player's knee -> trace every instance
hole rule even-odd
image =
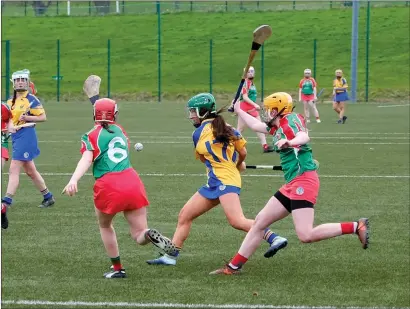
[[[313,239],[311,233],[307,231],[297,231],[297,235],[299,239],[302,243],[309,243],[313,242]]]
[[[239,216],[241,217],[228,217],[228,221],[230,225],[234,228],[238,230],[246,230],[246,221],[247,219],[243,216]]]
[[[183,225],[191,223],[193,219],[191,217],[187,211],[183,208],[179,213],[178,218],[178,225]]]

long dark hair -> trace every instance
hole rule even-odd
[[[110,133],[112,134],[115,132],[113,131],[110,129],[109,128],[109,123],[105,122],[101,122],[101,124],[102,128],[106,130]]]
[[[211,123],[212,127],[213,136],[217,142],[227,144],[232,143],[232,142],[237,140],[238,138],[235,134],[234,129],[225,122],[225,120],[221,114],[222,113],[226,111],[226,106],[225,106],[214,112],[209,113],[205,118],[206,119],[214,118]]]
[[[17,92],[15,89],[13,93],[12,104],[11,109],[14,109],[15,103],[17,96]]]

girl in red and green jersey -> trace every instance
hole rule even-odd
[[[260,109],[260,105],[256,103],[257,99],[257,92],[256,87],[254,83],[255,69],[251,66],[247,73],[247,77],[243,86],[239,100],[241,109],[253,117],[254,117],[260,121],[261,119],[259,113]],[[257,132],[257,136],[262,146],[264,154],[265,153],[273,152],[273,148],[268,146],[266,139],[266,134]],[[245,122],[239,117],[238,118],[237,129],[241,134],[247,126]]]
[[[315,102],[317,99],[317,84],[315,80],[311,75],[311,69],[304,69],[304,78],[300,80],[299,87],[299,102],[303,102],[304,106],[304,111],[307,124],[310,122],[310,108],[312,108],[317,123],[321,123],[319,113],[316,106]]]
[[[304,243],[316,242],[345,234],[357,234],[364,250],[368,247],[368,219],[364,218],[351,222],[322,224],[314,227],[314,206],[316,202],[319,190],[319,179],[316,171],[317,167],[312,156],[312,149],[308,143],[310,139],[307,132],[303,116],[292,112],[293,106],[290,95],[283,93],[274,93],[264,100],[264,107],[266,111],[266,117],[270,119],[268,123],[259,122],[235,106],[235,110],[243,119],[252,130],[259,132],[265,131],[274,136],[274,142],[275,150],[279,153],[285,180],[285,184],[272,196],[263,209],[259,212],[251,229],[247,234],[238,252],[226,266],[211,273],[212,274],[223,274],[230,275],[239,272],[242,266],[257,249],[261,241],[264,229],[273,223],[286,217],[290,214],[292,215],[296,233],[300,241]],[[275,253],[269,248],[264,257],[270,257]]]
[[[122,127],[115,123],[118,110],[116,102],[110,99],[104,98],[94,102],[94,119],[96,124],[92,130],[83,135],[81,151],[82,157],[78,163],[77,167],[70,180],[63,192],[70,196],[74,195],[78,192],[77,183],[89,168],[93,164],[93,175],[96,180],[94,187],[94,203],[102,240],[112,263],[111,271],[104,274],[104,278],[125,278],[126,274],[120,260],[119,252],[116,235],[112,223],[114,216],[122,211],[128,222],[132,238],[140,245],[144,245],[150,242],[167,253],[173,254],[175,248],[171,241],[155,230],[147,228],[147,211],[145,207],[149,205],[144,185],[136,171],[131,166],[129,158],[129,145],[128,138]]]

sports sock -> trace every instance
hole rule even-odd
[[[273,232],[268,228],[266,228],[264,232],[264,234],[263,239],[265,240],[270,244],[272,244],[273,241],[278,235]]]
[[[356,232],[358,224],[357,222],[343,222],[345,223],[341,223],[341,226],[342,234],[354,234]]]
[[[120,271],[122,269],[122,265],[120,260],[120,256],[117,256],[119,257],[111,258],[112,266],[113,264],[114,271]]]
[[[234,256],[234,257],[230,262],[228,265],[230,267],[235,270],[241,268],[247,261],[249,259],[243,256],[238,253]]]
[[[172,255],[171,253],[171,256],[176,257],[178,257],[180,253],[180,251],[183,249],[180,247],[175,247],[176,250],[175,251]]]
[[[3,197],[2,202],[10,206],[13,202],[13,195],[8,193],[7,192],[5,197]]]
[[[53,196],[51,192],[47,189],[49,188],[45,188],[45,189],[41,191],[41,193],[43,196],[45,200],[49,199]]]

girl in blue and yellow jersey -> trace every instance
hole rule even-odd
[[[14,91],[13,98],[6,102],[10,108],[12,116],[12,127],[8,129],[11,131],[12,145],[12,158],[9,170],[9,180],[6,194],[2,200],[2,208],[6,209],[12,204],[14,196],[19,185],[19,177],[21,168],[23,168],[26,174],[30,177],[37,188],[43,194],[43,200],[40,207],[48,207],[54,205],[54,199],[52,193],[48,190],[43,178],[37,170],[33,160],[40,155],[37,136],[34,123],[46,121],[46,114],[39,100],[33,95],[29,93],[30,82],[28,69],[22,71],[18,71],[12,74],[12,80]],[[29,123],[33,124],[31,127]]]
[[[147,261],[148,264],[163,265],[176,265],[176,260],[183,245],[189,234],[193,220],[220,204],[224,211],[230,225],[235,228],[246,232],[249,231],[254,221],[245,217],[242,210],[239,196],[241,189],[241,179],[240,172],[245,169],[244,160],[247,154],[245,140],[238,131],[228,125],[220,114],[223,109],[217,111],[215,99],[210,93],[201,93],[191,98],[188,102],[189,117],[196,128],[193,134],[193,140],[196,158],[206,165],[208,179],[207,184],[202,187],[192,196],[179,213],[177,227],[172,240],[177,248],[176,252],[170,256],[166,254],[156,259]],[[275,234],[267,228],[264,234],[264,239],[270,244],[272,249],[277,251],[287,246],[287,240]]]
[[[344,115],[345,109],[345,102],[349,100],[347,88],[348,88],[348,85],[346,80],[343,76],[343,71],[339,69],[335,71],[336,78],[333,81],[333,109],[338,113],[339,117],[338,124],[343,124],[347,121],[347,116]]]

